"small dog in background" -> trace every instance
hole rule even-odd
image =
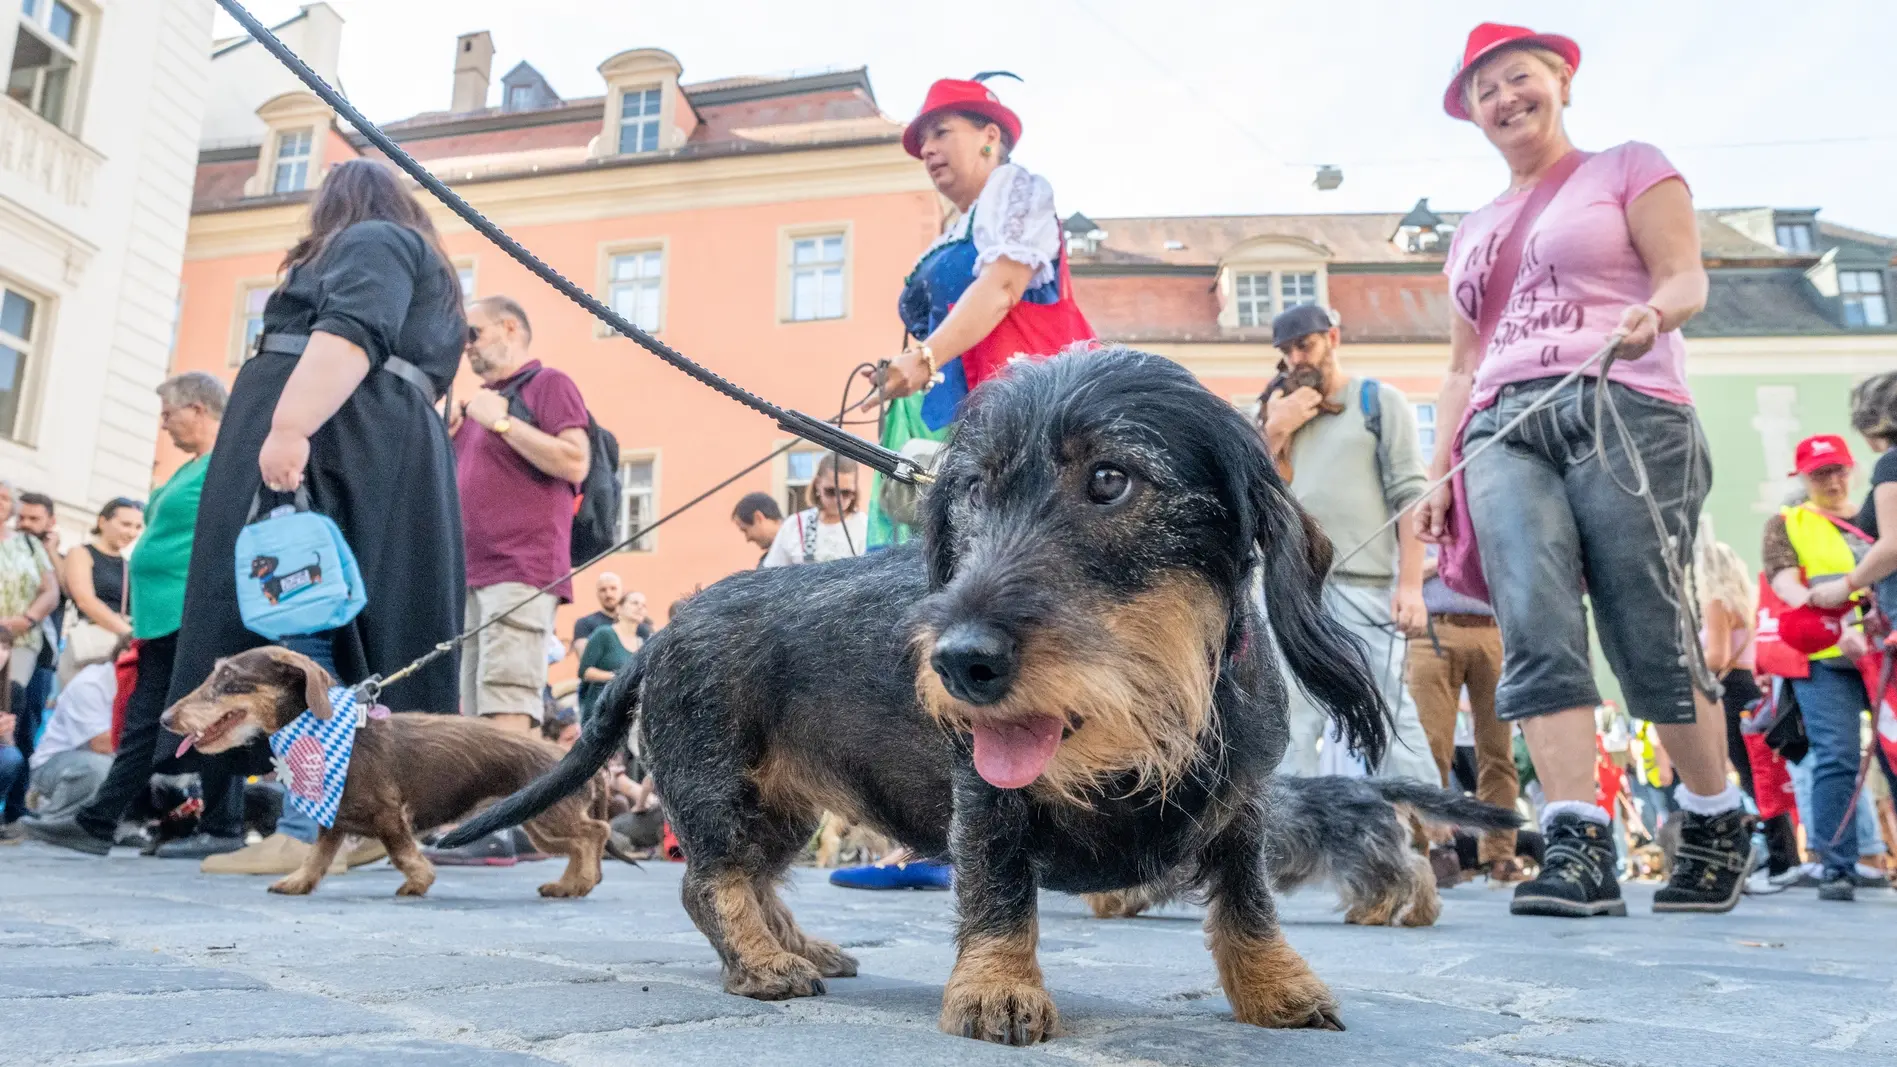
[[[302,868],[270,886],[270,892],[307,895],[320,883],[346,833],[379,839],[392,864],[406,876],[397,896],[424,896],[436,875],[416,845],[413,831],[451,823],[470,814],[485,801],[509,794],[553,767],[564,753],[551,743],[459,715],[404,713],[368,720],[358,729],[334,826],[323,829]],[[280,647],[264,647],[221,660],[206,681],[165,712],[160,723],[206,754],[226,751],[284,727],[307,710],[324,719],[333,712],[327,694],[334,681],[311,659]],[[582,897],[598,884],[608,836],[605,786],[597,774],[572,794],[523,825],[530,840],[540,851],[569,857],[563,877],[538,889],[543,897]]]
[[[1411,848],[1410,817],[1432,826],[1460,826],[1478,830],[1516,829],[1523,823],[1520,814],[1447,790],[1407,780],[1288,776],[1272,778],[1264,791],[1269,816],[1264,855],[1273,889],[1284,894],[1325,878],[1337,885],[1347,924],[1426,926],[1434,925],[1442,909],[1429,859]],[[1130,918],[1185,894],[1179,882],[1171,881],[1085,897],[1097,918]]]

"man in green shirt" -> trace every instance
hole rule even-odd
[[[169,688],[201,491],[228,394],[219,379],[202,372],[190,372],[172,377],[159,386],[161,425],[178,448],[192,457],[152,494],[146,512],[147,527],[132,551],[128,565],[132,630],[138,654],[137,681],[128,701],[125,724],[111,770],[91,801],[74,815],[50,820],[27,819],[28,833],[38,840],[102,856],[109,851],[119,822],[139,794],[147,788],[154,764],[165,697]],[[204,809],[198,835],[163,845],[159,855],[176,858],[198,858],[239,848],[244,844],[242,780],[209,763],[203,770]]]

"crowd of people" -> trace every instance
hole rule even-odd
[[[1702,521],[1712,466],[1688,389],[1682,330],[1708,295],[1689,187],[1661,151],[1637,142],[1579,152],[1564,129],[1581,49],[1566,37],[1486,23],[1471,34],[1443,108],[1480,129],[1508,169],[1507,191],[1460,222],[1446,256],[1452,354],[1435,412],[1444,431],[1427,454],[1402,391],[1352,371],[1338,316],[1314,302],[1286,308],[1270,325],[1281,371],[1259,394],[1255,428],[1294,496],[1337,547],[1323,600],[1358,643],[1392,714],[1395,741],[1377,765],[1365,765],[1294,684],[1283,773],[1403,777],[1464,790],[1536,818],[1534,830],[1420,842],[1446,884],[1477,874],[1513,890],[1517,914],[1624,915],[1620,880],[1649,868],[1664,875],[1655,911],[1725,911],[1742,896],[1810,885],[1827,901],[1887,883],[1897,719],[1885,744],[1864,744],[1897,584],[1897,373],[1867,379],[1841,415],[1879,456],[1866,500],[1851,496],[1855,457],[1842,435],[1815,435],[1797,446],[1798,496],[1766,524],[1757,574]],[[457,654],[426,660],[392,697],[402,709],[464,715],[570,746],[607,687],[654,633],[645,597],[608,572],[563,644],[554,618],[573,599],[574,515],[594,460],[591,415],[573,378],[534,356],[534,327],[521,303],[497,294],[463,306],[454,269],[426,212],[383,163],[358,159],[330,169],[263,313],[263,335],[229,391],[208,374],[181,374],[158,386],[161,425],[186,460],[149,500],[108,501],[83,545],[62,549],[51,498],[0,485],[0,616],[10,654],[0,740],[1,841],[30,837],[97,856],[126,843],[223,873],[290,873],[309,856],[317,822],[284,803],[263,745],[207,756],[179,747],[158,718],[227,655],[266,643],[240,616],[232,557],[241,529],[288,498],[334,519],[375,595],[347,623],[281,640],[347,685],[407,666],[466,630]],[[902,139],[953,211],[902,287],[905,348],[875,372],[886,447],[925,457],[950,434],[965,397],[1022,352],[1052,354],[1094,336],[1074,299],[1052,186],[1010,159],[1024,126],[984,80],[936,82]],[[819,564],[879,550],[913,536],[913,506],[846,457],[824,453],[795,500],[748,492],[730,516],[765,568]],[[615,827],[630,848],[660,844],[659,800],[635,750],[614,765]],[[833,880],[859,888],[945,887],[947,867],[897,850]],[[538,855],[518,830],[427,853],[436,863],[502,867]],[[1595,683],[1591,633],[1621,689],[1611,705]],[[336,872],[382,858],[367,841],[337,854]],[[448,392],[463,359],[482,386],[458,402]],[[556,686],[549,668],[571,656],[574,678]]]

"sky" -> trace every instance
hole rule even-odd
[[[1477,208],[1506,186],[1506,169],[1476,129],[1443,114],[1440,100],[1471,26],[1490,19],[1572,36],[1583,49],[1567,126],[1577,146],[1598,149],[1631,139],[1657,144],[1685,175],[1700,206],[1818,207],[1827,220],[1897,236],[1896,4],[1883,0],[1592,0],[1588,1],[1310,0],[966,0],[927,4],[874,0],[711,0],[668,4],[559,0],[328,0],[346,21],[340,77],[349,96],[372,120],[388,121],[449,106],[455,36],[485,28],[496,42],[494,79],[525,58],[566,98],[600,95],[599,63],[625,48],[662,47],[680,58],[686,80],[866,67],[880,107],[893,118],[911,118],[932,79],[1008,69],[1024,80],[993,84],[1025,124],[1016,160],[1052,181],[1060,210],[1096,216],[1407,210],[1421,196],[1447,211]],[[267,24],[295,14],[295,0],[250,0]],[[1311,187],[1316,164],[1340,165],[1344,184],[1325,193]],[[238,31],[220,11],[218,36]]]

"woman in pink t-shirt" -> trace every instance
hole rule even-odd
[[[1606,382],[1586,376],[1472,461],[1461,482],[1472,530],[1449,530],[1450,489],[1426,497],[1417,517],[1425,541],[1474,535],[1505,653],[1496,702],[1498,719],[1518,721],[1549,802],[1542,813],[1548,856],[1539,877],[1518,887],[1511,909],[1519,914],[1624,915],[1607,813],[1596,804],[1594,708],[1602,701],[1591,671],[1584,586],[1604,652],[1633,715],[1654,723],[1679,772],[1684,842],[1669,885],[1655,894],[1655,911],[1724,911],[1736,904],[1747,871],[1752,825],[1726,775],[1725,719],[1720,706],[1695,692],[1685,662],[1697,634],[1690,604],[1676,604],[1665,561],[1669,553],[1682,568],[1691,560],[1694,531],[1711,476],[1704,437],[1689,400],[1680,327],[1705,304],[1707,286],[1690,192],[1659,150],[1633,141],[1589,155],[1575,151],[1562,125],[1581,51],[1570,39],[1487,23],[1474,30],[1444,103],[1451,116],[1474,121],[1507,162],[1511,183],[1501,196],[1461,221],[1446,262],[1453,307],[1451,360],[1437,415],[1460,430],[1439,440],[1433,473],[1450,469],[1452,444],[1472,452],[1608,343],[1616,347]],[[1602,388],[1620,411],[1669,527],[1665,539],[1655,530],[1645,501],[1623,488],[1635,484],[1626,442],[1612,428],[1596,433],[1593,402]]]

